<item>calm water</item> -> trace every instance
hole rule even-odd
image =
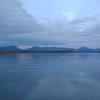
[[[15,55],[0,55],[0,100],[100,100],[100,54],[17,54]]]

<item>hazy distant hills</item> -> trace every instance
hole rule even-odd
[[[0,52],[14,52],[12,51],[17,52],[21,50],[22,49],[17,48],[19,47],[13,46],[7,46],[5,47],[0,47]]]
[[[96,51],[97,50],[85,47],[80,47],[82,48],[79,48],[75,51],[78,53],[95,53]]]
[[[93,49],[91,48],[86,47],[83,47],[76,49],[76,53],[100,53],[100,48]]]
[[[73,52],[75,50],[70,48],[66,48],[54,47],[33,47],[29,49],[27,49],[27,51],[34,52]],[[26,51],[26,50],[25,49],[25,51]]]
[[[32,53],[37,52],[42,52],[47,53],[45,52],[57,53],[61,53],[59,52],[64,53],[100,53],[100,48],[93,49],[85,47],[81,47],[77,49],[72,48],[68,48],[56,47],[34,47],[26,49],[21,49],[15,46],[8,46],[4,47],[0,47],[0,53],[8,53],[6,52],[13,53],[30,53],[34,52]]]

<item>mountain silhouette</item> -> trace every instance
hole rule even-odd
[[[0,52],[17,52],[21,50],[17,47],[15,46],[14,46],[8,46],[4,47],[0,47]]]
[[[26,50],[31,52],[33,51],[36,52],[73,52],[73,49],[69,48],[56,47],[33,47],[29,49]]]
[[[87,47],[81,47],[77,49],[76,52],[79,53],[95,53],[96,51],[97,50],[93,49]]]
[[[9,52],[22,53],[27,53],[38,52],[42,52],[47,53],[45,52],[57,53],[61,53],[59,52],[66,53],[100,53],[100,48],[93,49],[86,47],[81,47],[77,49],[71,48],[56,47],[37,47],[39,46],[35,47],[34,47],[26,49],[20,49],[16,46],[7,46],[5,47],[0,47],[0,53]]]

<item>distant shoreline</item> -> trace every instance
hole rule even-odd
[[[23,53],[21,54],[26,53],[75,53],[73,52],[60,51],[34,51],[32,52],[0,52],[0,54],[18,54],[18,53],[20,54]]]
[[[30,54],[35,53],[36,54],[41,53],[45,54],[49,53],[53,54],[57,53],[58,54],[62,53],[65,54],[85,54],[85,52],[68,52],[58,51],[60,52],[56,51],[58,52],[54,51],[46,51],[42,52],[44,51],[38,51],[40,52],[34,51],[36,52],[0,52],[0,55],[4,55],[15,54]],[[99,54],[99,52],[95,52],[91,53],[90,51],[91,54],[95,54],[95,53]],[[86,53],[86,54],[90,54],[88,53],[90,52]]]
[[[100,48],[96,48],[94,49],[86,47],[81,47],[76,49],[74,48],[69,48],[55,47],[34,47],[26,49],[21,49],[15,46],[7,46],[5,47],[0,47],[0,54],[10,54],[25,53],[100,53]]]

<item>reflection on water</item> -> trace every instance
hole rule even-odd
[[[6,55],[0,55],[0,100],[99,100],[100,98],[100,54],[45,54],[39,53],[41,54],[26,54]]]

